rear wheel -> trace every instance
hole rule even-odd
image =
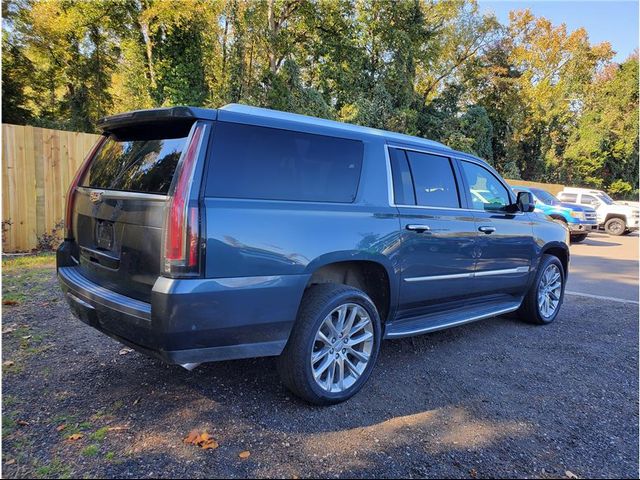
[[[626,229],[626,225],[623,219],[617,218],[610,218],[605,224],[605,230],[609,235],[618,236],[623,235]]]
[[[284,351],[278,359],[278,369],[283,382],[294,394],[314,404],[325,405],[338,403],[349,399],[361,389],[371,373],[377,358],[381,337],[381,323],[376,307],[365,293],[353,287],[335,284],[317,284],[307,289],[303,298],[296,323]]]
[[[555,256],[551,255],[543,255],[535,279],[522,304],[518,312],[521,319],[531,323],[542,325],[552,323],[557,316],[563,301],[565,284],[565,274],[563,266],[559,259]]]
[[[573,235],[570,237],[570,241],[573,243],[579,243],[583,241],[587,238],[588,234],[579,234],[577,235]]]

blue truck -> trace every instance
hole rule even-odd
[[[598,229],[598,224],[596,211],[593,208],[581,205],[563,202],[559,200],[549,192],[541,188],[518,186],[512,186],[514,192],[529,192],[533,195],[535,202],[535,211],[545,214],[560,223],[565,225],[569,229],[571,242],[576,243],[584,241],[590,232]]]

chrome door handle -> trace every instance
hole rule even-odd
[[[480,231],[486,234],[490,234],[495,232],[496,230],[496,228],[492,226],[481,226],[477,229]]]
[[[430,231],[430,227],[426,225],[413,224],[409,224],[405,226],[407,230],[409,230],[419,232]]]

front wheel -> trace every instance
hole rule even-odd
[[[349,399],[360,390],[370,375],[376,361],[381,341],[381,323],[376,307],[365,293],[350,286],[334,284],[317,284],[308,288],[303,297],[298,316],[288,342],[282,354],[278,359],[278,369],[283,383],[295,394],[311,403],[322,405],[335,404]]]
[[[587,238],[588,234],[579,234],[575,235],[572,235],[570,238],[571,243],[579,243],[583,241]]]
[[[565,285],[565,272],[562,264],[556,256],[545,254],[542,258],[534,281],[526,295],[518,312],[520,317],[524,320],[531,323],[542,325],[551,323],[556,319],[563,301]]]
[[[623,219],[617,218],[612,218],[605,223],[605,230],[609,235],[618,236],[623,235],[626,229],[626,225]]]

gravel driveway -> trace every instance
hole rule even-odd
[[[272,358],[203,365],[191,373],[132,352],[121,354],[122,346],[72,317],[57,287],[51,258],[29,266],[4,264],[3,300],[11,304],[3,309],[3,477],[310,477],[636,477],[638,473],[638,306],[568,296],[558,320],[552,326],[536,327],[503,317],[420,337],[384,343],[377,368],[361,393],[346,403],[328,408],[310,407],[291,396],[279,383]],[[220,446],[207,450],[182,442],[191,430],[208,433]],[[243,450],[251,453],[247,459],[238,457]]]

